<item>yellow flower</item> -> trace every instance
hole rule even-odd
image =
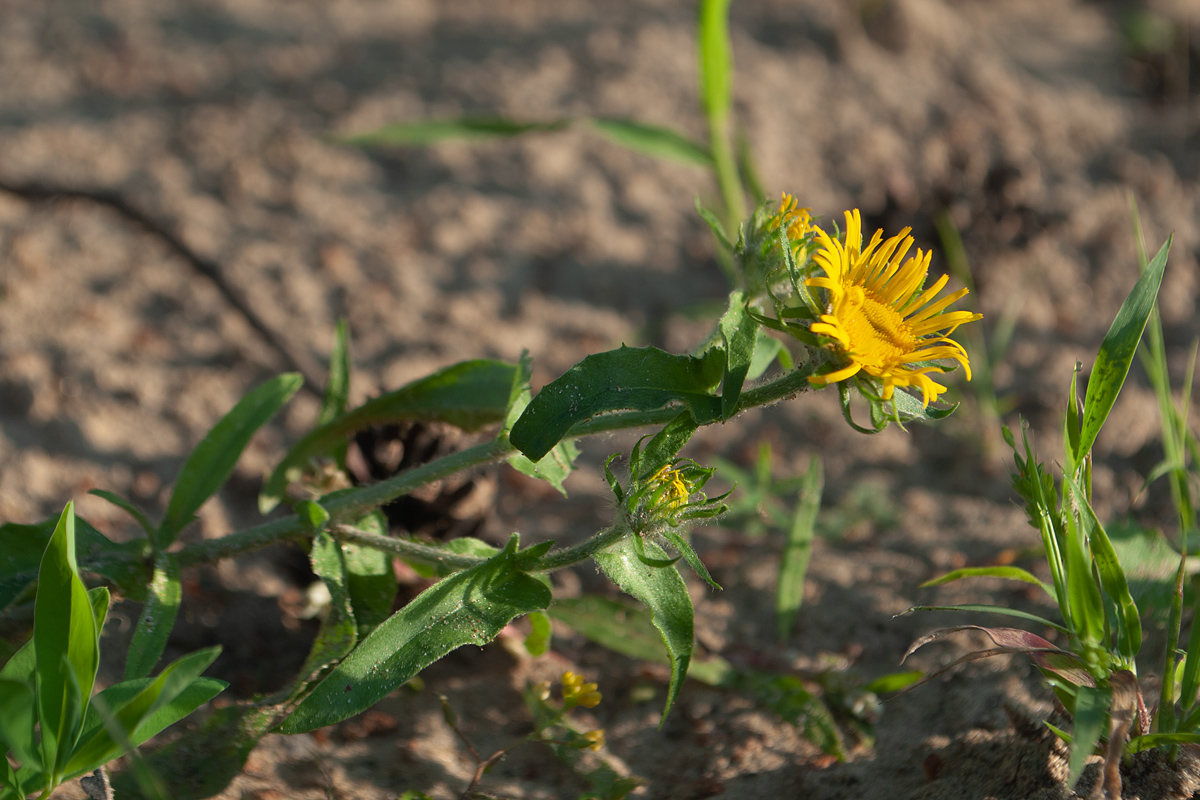
[[[565,710],[579,706],[593,708],[600,703],[602,696],[596,683],[585,683],[581,676],[568,670],[562,677],[562,690]]]
[[[825,274],[807,279],[806,285],[828,290],[827,309],[811,327],[811,332],[830,340],[830,347],[850,363],[829,373],[808,378],[816,386],[839,382],[863,372],[883,383],[882,399],[891,399],[895,386],[920,388],[926,406],[947,389],[930,378],[928,373],[941,371],[938,366],[910,366],[916,362],[950,359],[960,362],[969,381],[971,376],[967,352],[948,336],[961,324],[980,319],[982,315],[966,311],[944,311],[947,307],[968,293],[965,288],[935,301],[949,278],[943,275],[931,288],[922,289],[929,269],[931,253],[919,250],[905,262],[904,258],[913,243],[909,227],[884,242],[878,230],[864,249],[858,209],[845,213],[846,232],[844,245],[817,228],[816,235],[821,248],[813,259]]]
[[[799,207],[795,198],[785,192],[781,198],[779,210],[768,219],[764,227],[768,233],[773,233],[783,227],[794,251],[802,244],[803,237],[812,229],[811,208]]]
[[[590,742],[588,748],[594,751],[598,751],[605,745],[605,733],[604,729],[596,729],[583,734],[583,738]]]
[[[647,481],[664,490],[662,500],[668,511],[675,511],[687,504],[691,496],[691,490],[676,468],[671,465],[664,465]]]

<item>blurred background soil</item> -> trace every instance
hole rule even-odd
[[[350,320],[355,403],[463,358],[532,356],[538,386],[588,354],[627,343],[682,351],[698,342],[727,288],[692,198],[716,199],[705,172],[631,153],[580,129],[505,141],[363,151],[336,145],[329,135],[367,132],[385,123],[475,113],[535,119],[606,114],[673,126],[703,140],[694,73],[694,3],[682,0],[293,1],[0,1],[0,520],[35,522],[75,498],[81,514],[114,538],[133,535],[127,518],[86,491],[102,486],[157,511],[184,456],[210,426],[258,381],[299,365],[319,387],[337,319]],[[1151,251],[1176,234],[1160,300],[1176,385],[1198,333],[1200,11],[1192,1],[1132,3],[1065,0],[734,0],[732,14],[737,111],[771,197],[786,189],[829,221],[858,206],[870,229],[909,226],[945,270],[934,220],[944,217],[961,230],[988,336],[1007,315],[1016,329],[995,376],[998,396],[1030,423],[1043,458],[1054,461],[1072,366],[1089,363],[1138,270],[1128,196],[1137,196]],[[222,798],[394,797],[408,788],[456,798],[475,767],[442,718],[436,694],[447,695],[482,752],[529,730],[519,689],[571,666],[599,681],[606,701],[592,712],[614,759],[648,782],[641,796],[661,798],[1063,797],[1054,755],[1018,724],[1050,713],[1049,695],[1025,659],[979,661],[885,704],[874,744],[838,764],[746,697],[690,683],[661,730],[662,673],[563,633],[552,656],[524,662],[498,646],[460,651],[427,671],[425,692],[397,692],[366,717],[314,736],[268,737]],[[802,472],[814,452],[826,463],[825,510],[800,616],[788,647],[774,643],[773,594],[781,540],[711,525],[696,537],[723,593],[694,584],[700,647],[739,664],[840,665],[867,680],[894,670],[909,641],[959,616],[893,616],[918,603],[999,602],[1039,610],[1033,595],[993,582],[918,590],[919,583],[955,567],[1013,561],[1033,569],[1038,541],[1009,492],[1005,449],[970,397],[947,423],[864,438],[843,423],[834,394],[825,391],[700,432],[686,454],[703,461],[718,454],[747,468],[767,441],[779,476]],[[296,613],[310,574],[300,550],[281,548],[185,575],[186,604],[168,656],[220,641],[227,649],[213,669],[236,699],[279,688],[295,674],[315,627]],[[628,435],[587,442],[567,499],[502,467],[482,472],[442,517],[494,540],[518,529],[527,540],[576,540],[603,525],[611,503],[597,465],[636,438]],[[1172,515],[1157,486],[1139,495],[1143,475],[1161,458],[1155,398],[1137,368],[1098,444],[1095,482],[1101,515],[1170,526]],[[251,444],[232,481],[185,536],[213,538],[254,523],[260,478],[317,416],[317,396],[305,392]],[[498,766],[482,789],[510,798],[576,797],[585,786],[544,752],[526,749]],[[115,196],[221,272],[223,292],[164,239],[105,202],[44,194],[57,188]],[[126,601],[113,612],[107,653],[115,659],[139,607]],[[929,670],[967,651],[971,638],[921,651],[914,664]],[[562,593],[605,590],[591,569],[557,576]],[[231,302],[239,297],[289,354],[285,359]],[[1187,798],[1195,786],[1144,792]]]

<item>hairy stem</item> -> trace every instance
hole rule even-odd
[[[466,470],[500,461],[517,452],[505,437],[499,437],[407,470],[391,478],[326,500],[323,504],[331,518],[330,531],[340,538],[453,570],[465,569],[480,563],[483,559],[446,552],[438,548],[409,540],[371,534],[353,528],[351,524],[366,513],[428,484]],[[311,538],[316,532],[306,521],[291,515],[215,539],[188,544],[175,553],[181,567],[210,562],[258,549],[278,542]],[[631,411],[604,415],[575,425],[564,439],[666,423],[680,412],[673,406],[650,411]],[[739,399],[738,412],[779,402],[807,389],[811,366],[803,366],[760,386],[744,391]],[[528,567],[531,571],[552,571],[585,560],[598,550],[624,536],[623,530],[608,528],[581,543],[550,552]]]

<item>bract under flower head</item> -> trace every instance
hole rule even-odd
[[[895,386],[920,388],[926,407],[947,389],[929,377],[929,373],[943,371],[939,366],[918,363],[947,359],[958,361],[970,381],[970,366],[966,351],[948,335],[961,325],[981,318],[982,314],[944,309],[968,293],[965,288],[941,298],[936,298],[949,279],[944,275],[929,289],[923,289],[932,254],[918,249],[914,256],[904,260],[913,242],[909,227],[885,241],[878,230],[864,249],[859,210],[845,213],[846,229],[844,244],[817,228],[816,233],[819,248],[813,260],[824,274],[806,279],[806,285],[827,290],[826,308],[809,330],[826,340],[826,345],[848,363],[825,374],[808,378],[818,386],[841,382],[861,372],[882,382],[882,399],[891,400]]]

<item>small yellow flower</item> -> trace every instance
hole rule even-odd
[[[778,212],[770,217],[765,226],[767,232],[773,232],[781,228],[785,230],[793,249],[799,246],[803,238],[812,228],[811,208],[799,207],[795,198],[786,192],[782,194]]]
[[[929,270],[931,253],[919,250],[905,262],[904,258],[913,243],[909,227],[884,242],[878,230],[864,249],[859,210],[845,213],[846,232],[844,245],[817,228],[816,235],[821,248],[813,259],[825,275],[809,278],[805,284],[828,291],[827,309],[811,327],[812,333],[828,338],[830,348],[850,363],[829,373],[808,378],[816,386],[844,381],[861,371],[883,383],[882,399],[891,399],[895,386],[920,388],[926,407],[947,389],[927,375],[940,369],[934,366],[909,366],[916,362],[950,359],[960,362],[969,381],[971,376],[967,352],[948,336],[962,324],[980,319],[982,315],[966,311],[944,311],[947,307],[968,293],[966,288],[934,301],[949,279],[944,275],[930,288],[922,289]]]
[[[587,747],[593,751],[598,751],[605,745],[605,733],[604,729],[596,729],[583,734],[583,738],[591,742]]]
[[[661,468],[649,479],[649,483],[666,488],[662,501],[669,511],[675,511],[687,504],[691,496],[691,489],[681,476],[678,469],[668,464]]]
[[[582,706],[588,708],[593,708],[600,703],[602,696],[596,683],[585,683],[581,676],[568,670],[562,677],[562,687],[564,706],[564,711],[577,706]]]

